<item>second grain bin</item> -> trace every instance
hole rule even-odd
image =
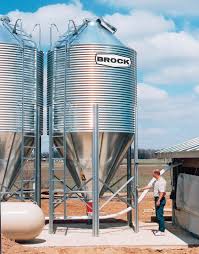
[[[99,177],[105,184],[109,185],[114,176],[116,171],[133,140],[135,129],[135,112],[137,91],[136,76],[136,52],[122,44],[114,35],[116,29],[100,18],[91,21],[85,20],[81,26],[77,27],[72,23],[74,27],[69,29],[54,45],[48,53],[48,107],[52,105],[53,113],[53,141],[59,152],[64,158],[64,146],[65,150],[66,165],[75,182],[78,187],[87,182],[85,189],[91,192],[84,197],[88,200],[91,200],[92,183],[88,182],[92,175],[92,125],[93,121],[92,116],[92,107],[95,103],[99,104],[100,156],[100,166]],[[101,183],[100,190],[101,196],[106,189],[105,185]]]
[[[8,17],[0,17],[0,187],[1,193],[9,192],[22,168],[23,163],[30,155],[35,148],[35,135],[36,113],[36,109],[38,105],[42,108],[43,94],[42,96],[43,68],[43,53],[39,50],[38,50],[36,45],[27,34],[23,31],[21,22],[18,19],[15,24],[11,23]],[[40,122],[42,127],[42,109]]]

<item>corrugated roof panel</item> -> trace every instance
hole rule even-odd
[[[162,149],[156,152],[159,154],[167,153],[182,152],[199,151],[199,137],[197,137],[195,138],[182,143]]]

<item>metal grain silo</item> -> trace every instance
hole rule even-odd
[[[117,169],[133,140],[135,129],[135,111],[137,90],[136,77],[136,51],[125,46],[113,35],[116,29],[105,22],[101,19],[97,19],[92,21],[86,20],[80,27],[75,27],[71,29],[57,41],[48,53],[48,107],[52,105],[53,121],[53,142],[62,156],[66,158],[66,165],[76,184],[79,187],[86,182],[92,177],[92,126],[93,122],[92,105],[96,103],[99,105],[100,155],[100,168],[99,177],[105,184],[109,185]],[[105,185],[101,183],[100,190],[101,196],[106,189]],[[87,185],[86,189],[91,192],[91,180]],[[88,194],[86,198],[91,199],[91,194]]]
[[[37,46],[23,30],[19,20],[13,26],[8,17],[0,17],[0,190],[4,193],[10,190],[14,183],[25,160],[35,148],[36,112],[37,105],[42,109],[43,99],[43,53],[37,49]],[[42,130],[42,123],[43,115],[41,110],[40,126]]]

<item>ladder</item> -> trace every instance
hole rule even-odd
[[[38,144],[38,139],[40,139],[40,108],[37,104],[38,98],[38,93],[37,88],[38,90],[37,77],[37,64],[36,65],[33,71],[34,79],[34,84],[35,84],[33,93],[35,97],[32,102],[32,105],[34,109],[34,128],[30,130],[27,130],[24,124],[26,113],[24,96],[25,94],[25,77],[24,79],[25,62],[24,57],[25,59],[25,50],[24,45],[21,49],[22,53],[22,93],[21,104],[19,107],[19,111],[16,109],[19,113],[20,117],[16,118],[20,121],[17,123],[18,131],[21,135],[21,142],[20,149],[21,159],[19,175],[17,181],[15,181],[15,186],[17,187],[17,191],[11,195],[15,195],[18,199],[23,200],[28,199],[32,201],[36,201],[40,205],[39,197],[36,192],[37,188],[36,189],[36,184],[40,184],[35,182],[41,179],[36,179],[38,171],[39,171],[38,166],[38,162],[40,155],[40,144]],[[38,51],[37,50],[33,53],[37,56]],[[36,58],[36,64],[37,60]]]
[[[65,68],[64,91],[64,101],[63,124],[63,130],[60,132],[54,128],[54,105],[56,93],[55,85],[56,83],[56,74],[53,74],[52,96],[53,105],[49,107],[49,230],[52,234],[54,221],[58,215],[55,211],[56,207],[63,203],[64,209],[62,214],[65,220],[67,216],[67,204],[66,206],[68,188],[67,187],[67,182],[66,169],[67,171],[66,162],[66,118],[67,105],[66,92],[66,87],[67,57],[68,49],[66,44],[65,49],[65,55],[64,59],[65,63]],[[59,197],[55,197],[56,188],[56,184],[61,184],[62,188],[62,195]],[[57,64],[56,59],[57,55],[55,50],[54,52],[54,58],[55,60],[53,64],[53,73],[56,73]],[[58,169],[55,166],[56,160],[61,160],[63,164],[63,167]],[[55,137],[60,139],[60,145],[55,147],[54,142]],[[55,152],[58,149],[62,151],[62,156],[55,157]],[[61,171],[62,178],[57,177],[57,173]]]

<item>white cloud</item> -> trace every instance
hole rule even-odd
[[[139,143],[139,148],[150,148],[159,149],[163,147],[164,147],[165,143],[164,142],[163,137],[167,137],[165,136],[169,135],[168,130],[165,128],[160,128],[156,127],[146,128],[148,127],[144,128],[140,127],[138,131]]]
[[[164,16],[149,12],[136,10],[130,12],[128,15],[116,13],[105,17],[107,20],[118,28],[116,35],[127,45],[135,49],[138,54],[138,68],[144,75],[143,82],[154,84],[177,84],[175,83],[188,84],[198,82],[199,50],[199,38],[198,33],[191,33],[187,31],[175,31],[175,23],[170,19],[163,18]]]
[[[84,18],[90,18],[94,16],[91,12],[84,10],[82,4],[78,1],[74,1],[73,3],[69,4],[60,4],[48,5],[40,8],[35,12],[34,13],[28,12],[22,12],[17,10],[15,11],[10,12],[7,14],[11,19],[14,23],[14,21],[19,18],[22,18],[23,22],[23,26],[25,30],[29,33],[31,33],[33,28],[34,24],[38,23],[41,24],[42,34],[42,43],[45,47],[49,45],[49,30],[50,24],[55,23],[57,26],[61,35],[62,34],[67,31],[68,25],[68,21],[71,19],[75,20],[76,24],[80,24]],[[56,38],[57,37],[57,33],[55,32],[54,34]],[[35,39],[36,36],[34,35],[36,32],[33,35]]]
[[[186,96],[170,97],[165,90],[152,86],[170,83],[174,85],[178,83],[191,83],[198,84],[199,62],[199,38],[198,34],[192,34],[182,31],[176,33],[174,21],[159,14],[155,14],[150,11],[135,10],[126,15],[116,13],[112,15],[106,16],[107,20],[118,28],[118,35],[122,41],[138,51],[138,68],[143,74],[144,83],[138,84],[139,120],[140,130],[139,134],[141,146],[150,147],[162,147],[180,142],[184,140],[198,135],[197,122],[196,116],[199,114],[199,103],[197,95],[190,97]],[[79,24],[83,18],[90,18],[94,16],[92,12],[84,10],[80,2],[77,1],[70,4],[60,4],[45,6],[32,13],[28,13],[17,11],[10,12],[9,16],[14,20],[18,18],[23,18],[24,27],[27,31],[31,32],[34,23],[41,23],[42,28],[43,42],[46,48],[49,43],[49,26],[52,22],[57,24],[61,33],[65,32],[67,28],[67,21],[72,18]],[[141,10],[145,1],[145,8],[154,11],[155,5],[147,3],[158,2],[147,0],[146,1],[140,0],[130,1],[124,0],[119,3],[134,3]],[[172,4],[171,0],[165,1],[159,1],[156,10],[161,7],[163,2],[165,7]],[[48,138],[45,136],[42,141],[45,147],[47,147]],[[199,86],[195,86],[195,93],[199,93]],[[185,8],[183,3],[175,10],[179,11],[179,8]],[[183,0],[192,5],[192,0],[188,2]]]
[[[176,32],[169,32],[159,34],[146,39],[133,41],[133,38],[130,43],[132,47],[136,49],[138,53],[138,62],[140,60],[140,67],[147,71],[159,70],[163,66],[176,65],[180,65],[182,66],[186,64],[191,64],[193,67],[199,60],[199,39],[194,37],[191,35],[182,31],[178,33]]]
[[[198,15],[198,12],[199,4],[197,0],[181,1],[183,0],[96,0],[100,3],[104,4],[108,4],[114,7],[122,7],[130,9],[137,9],[148,10],[152,11],[165,13],[173,15]]]
[[[149,34],[140,36],[138,31],[138,35],[134,35],[128,34],[128,29],[125,30],[122,22],[118,24],[118,33],[121,29],[122,33],[119,33],[121,40],[127,43],[128,41],[128,45],[136,50],[138,54],[138,70],[141,70],[144,75],[144,82],[155,84],[166,84],[170,83],[174,84],[181,83],[186,84],[194,83],[198,82],[199,64],[199,39],[198,37],[183,31],[179,32],[162,32],[155,34]]]
[[[151,100],[153,101],[156,100],[158,101],[167,99],[168,97],[168,96],[167,92],[161,89],[159,89],[155,87],[153,87],[147,84],[139,83],[138,86],[138,100],[148,101]]]
[[[176,66],[172,66],[165,67],[163,66],[159,71],[152,73],[146,74],[144,78],[144,81],[152,84],[161,85],[187,85],[194,84],[198,82],[199,82],[199,60],[197,64],[190,64],[192,63]]]
[[[144,77],[144,81],[154,84],[188,84],[194,84],[199,81],[199,39],[187,33],[183,32],[177,33],[172,32],[170,33],[162,33],[142,42],[137,42],[138,52],[140,52],[141,61],[141,65],[146,72]]]
[[[170,19],[166,19],[163,15],[158,15],[145,11],[131,11],[129,15],[124,15],[117,13],[105,17],[107,20],[118,28],[118,32],[116,33],[120,38],[124,42],[135,49],[138,53],[138,66],[141,71],[145,73],[144,81],[156,84],[166,83],[169,78],[179,81],[189,79],[189,72],[193,65],[199,66],[199,39],[183,31],[178,33],[174,32],[175,28],[175,23]],[[19,18],[23,18],[24,28],[31,33],[33,27],[33,23],[40,23],[42,28],[42,40],[45,47],[49,46],[49,27],[51,23],[56,23],[61,34],[67,29],[67,22],[69,19],[73,19],[78,23],[82,22],[82,19],[86,17],[90,18],[94,16],[94,14],[85,10],[79,1],[77,1],[70,4],[58,4],[45,6],[40,8],[35,13],[15,11],[8,13],[12,20]],[[194,71],[194,75],[190,76],[196,83],[196,71]],[[183,71],[183,63],[186,63],[186,71]],[[54,32],[54,37],[56,38],[56,32]]]
[[[176,32],[174,22],[170,19],[163,18],[164,16],[149,12],[136,10],[131,12],[127,15],[117,13],[105,17],[107,20],[118,28],[117,36],[127,45],[135,49],[138,54],[138,70],[144,73],[143,78],[144,82],[148,83],[161,85],[162,84],[191,84],[198,82],[199,58],[199,37],[197,33],[191,33],[183,31]]]
[[[138,101],[139,109],[139,140],[140,146],[145,147],[165,147],[173,144],[178,143],[198,135],[198,122],[197,117],[195,117],[199,115],[199,102],[198,97],[194,95],[190,96],[184,95],[186,96],[168,96],[163,100],[152,100],[148,101],[147,99]],[[156,132],[151,131],[150,134],[148,130],[156,128],[162,130]]]
[[[199,95],[199,85],[194,88],[195,93]]]
[[[123,15],[119,13],[114,13],[113,15],[109,15],[105,16],[105,19],[111,23],[113,23],[118,29],[117,35],[124,40],[129,41],[134,40],[138,38],[143,38],[154,35],[160,33],[174,30],[175,26],[174,22],[172,20],[164,18],[162,15],[156,15],[150,12],[142,11],[130,11],[132,12],[128,15]]]

